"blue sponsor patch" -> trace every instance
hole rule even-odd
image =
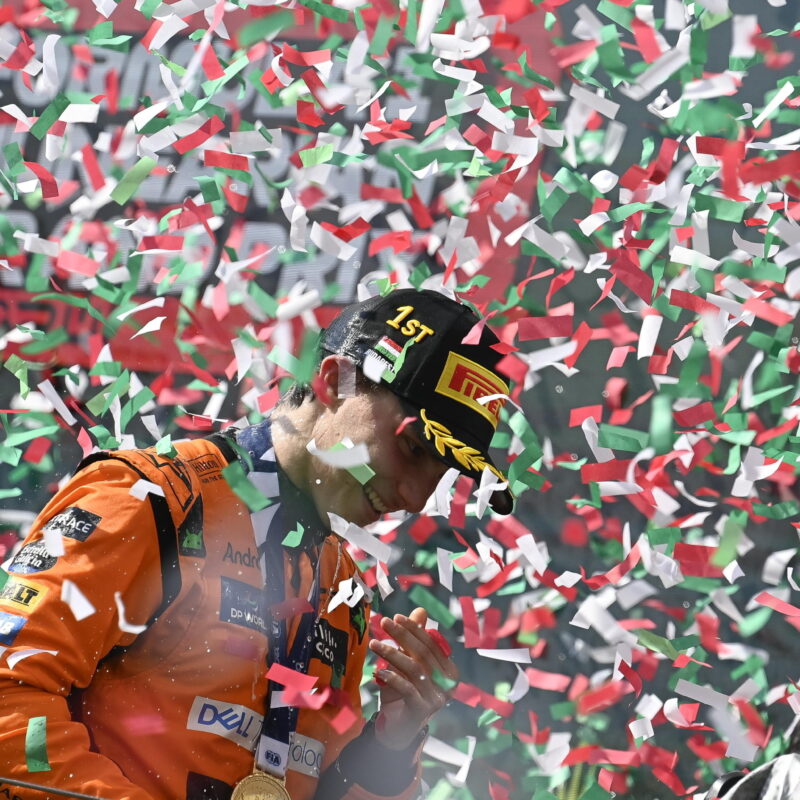
[[[7,569],[9,573],[28,574],[40,572],[52,568],[58,559],[50,554],[43,539],[31,542],[22,547],[14,557]]]
[[[228,622],[267,634],[267,627],[265,608],[265,600],[263,590],[245,583],[222,576],[221,581],[220,621]]]
[[[0,644],[7,646],[11,646],[14,642],[19,631],[23,628],[28,619],[6,612],[0,612]]]

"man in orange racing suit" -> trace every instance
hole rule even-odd
[[[26,799],[44,795],[22,784],[34,783],[107,800],[290,798],[294,800],[408,800],[418,792],[419,758],[429,718],[442,707],[457,672],[443,639],[425,630],[425,610],[381,620],[385,641],[367,636],[370,594],[336,530],[346,536],[392,511],[420,512],[449,466],[489,484],[493,509],[508,514],[513,500],[487,452],[508,387],[496,372],[497,338],[468,307],[436,292],[408,289],[346,307],[323,334],[320,366],[312,387],[295,385],[263,422],[236,432],[176,443],[176,454],[160,455],[154,448],[92,454],[38,516],[24,544],[4,566],[9,576],[0,590],[0,749],[0,792]],[[359,690],[367,646],[379,657],[380,713],[364,725]]]

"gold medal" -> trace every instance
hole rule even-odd
[[[281,779],[256,769],[252,774],[247,776],[237,783],[233,790],[231,800],[292,800],[285,786],[285,779]]]

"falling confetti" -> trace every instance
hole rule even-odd
[[[756,765],[777,754],[798,702],[791,649],[799,624],[796,567],[800,449],[800,80],[792,72],[800,27],[778,2],[741,15],[724,0],[645,2],[635,0],[366,4],[301,0],[282,7],[242,3],[95,3],[22,5],[0,10],[0,311],[3,315],[0,454],[6,486],[0,496],[8,512],[39,510],[61,477],[95,449],[152,446],[169,456],[172,440],[262,418],[289,382],[313,379],[317,337],[339,304],[402,285],[443,289],[474,305],[500,337],[501,370],[513,386],[493,444],[508,454],[510,487],[518,498],[514,517],[493,518],[487,507],[490,490],[448,473],[421,517],[380,521],[371,531],[333,520],[364,572],[365,585],[340,586],[339,603],[373,590],[385,613],[423,604],[462,670],[449,707],[434,719],[423,761],[431,798],[605,798],[617,794],[686,795],[732,767]],[[252,511],[268,509],[270,492],[232,463],[225,477]],[[359,447],[345,442],[317,455],[365,476],[369,469]],[[44,717],[28,727],[28,768],[48,769]],[[79,620],[93,612],[76,585],[64,586],[62,598]],[[335,724],[345,732],[356,720],[343,706]],[[120,628],[135,633],[143,627],[128,624],[117,592]],[[154,486],[142,479],[131,492],[143,501]],[[24,528],[24,518],[3,517],[3,525]]]

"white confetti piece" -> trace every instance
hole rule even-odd
[[[165,298],[161,297],[159,298],[155,298],[140,304],[126,311],[116,315],[117,319],[122,321],[126,319],[130,316],[140,311],[156,307],[159,308],[163,308],[165,302]]]
[[[437,559],[438,577],[440,584],[450,592],[454,591],[452,583],[453,573],[452,552],[439,547],[437,550]]]
[[[168,318],[165,316],[158,316],[147,322],[139,331],[138,331],[130,338],[132,339],[147,334],[156,332],[160,330],[163,322]]]
[[[528,648],[492,649],[477,648],[477,653],[481,656],[495,660],[519,663],[532,663],[530,652]]]
[[[60,528],[47,526],[42,530],[44,543],[48,553],[52,556],[59,557],[64,555],[65,551],[62,532]]]
[[[122,632],[137,635],[143,632],[147,629],[147,625],[136,625],[128,622],[126,618],[124,602],[119,591],[114,593],[115,601],[118,613],[118,627]]]
[[[80,590],[75,583],[68,579],[64,579],[62,583],[61,600],[68,605],[76,620],[80,621],[90,616],[95,613],[96,609],[84,594]]]
[[[341,441],[345,448],[319,449],[314,438],[306,444],[306,450],[325,464],[342,469],[358,467],[370,463],[370,455],[365,443],[354,444],[348,439]]]
[[[391,547],[355,524],[348,522],[334,513],[329,512],[332,530],[347,541],[380,561],[388,563],[391,552]]]
[[[646,718],[641,718],[629,723],[628,727],[632,736],[636,739],[641,739],[645,740],[651,738],[654,734],[653,726],[650,720]]]
[[[45,380],[37,385],[37,389],[43,394],[52,405],[55,410],[65,421],[70,426],[75,425],[77,421],[73,414],[69,410],[59,396],[49,380]]]
[[[159,485],[144,479],[139,479],[134,484],[129,491],[129,494],[140,500],[144,500],[148,494],[153,494],[159,496],[164,497],[164,490]]]
[[[795,88],[791,82],[787,81],[781,87],[773,96],[763,109],[753,121],[753,127],[758,128],[766,119],[770,117],[775,110],[794,93]]]
[[[7,657],[7,662],[9,669],[13,670],[18,663],[23,660],[40,654],[49,654],[53,656],[57,656],[59,651],[32,648],[34,649],[29,649],[11,652]]]

